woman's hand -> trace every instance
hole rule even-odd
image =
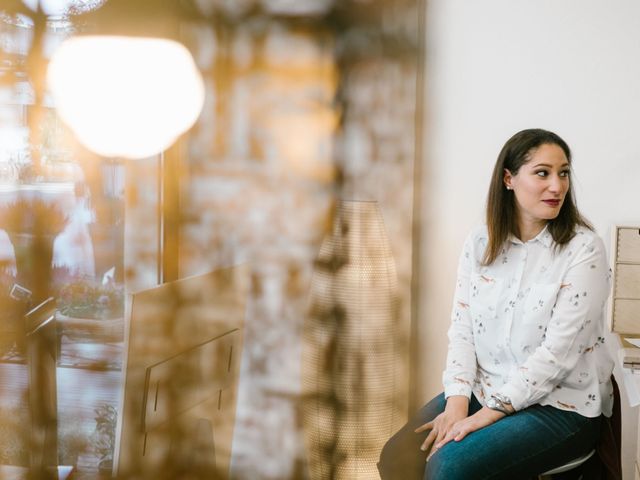
[[[466,418],[468,414],[469,399],[465,396],[455,395],[447,399],[445,410],[431,421],[426,423],[415,430],[415,433],[420,433],[427,430],[431,430],[420,447],[422,451],[428,451],[431,446],[441,443],[452,431],[452,429],[456,423]],[[431,450],[431,455],[435,451],[435,447]]]
[[[506,416],[504,413],[484,407],[481,410],[470,416],[456,422],[452,426],[446,433],[443,438],[435,443],[430,454],[427,458],[427,462],[436,451],[447,443],[452,440],[456,441],[460,441],[470,433],[492,424]]]

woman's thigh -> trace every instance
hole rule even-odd
[[[443,393],[434,398],[417,412],[415,416],[387,441],[381,453],[378,469],[383,480],[418,480],[423,478],[425,469],[427,452],[421,452],[420,447],[429,432],[415,433],[415,429],[432,420],[438,415],[443,412],[446,404]],[[482,407],[477,400],[472,396],[469,409],[471,414],[475,412]]]
[[[513,415],[504,418],[495,423],[470,434],[459,442],[449,442],[433,455],[427,464],[424,478],[430,480],[527,479],[587,453],[594,448],[599,434],[600,418],[591,419],[572,412],[562,411],[549,406],[534,405]]]

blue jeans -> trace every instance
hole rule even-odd
[[[420,451],[420,446],[429,432],[414,433],[415,429],[434,418],[443,411],[446,403],[444,395],[440,394],[423,407],[414,417],[387,442],[381,453],[378,469],[383,480],[474,480],[497,479],[514,480],[528,479],[588,453],[595,447],[599,434],[601,417],[589,418],[573,412],[560,410],[550,406],[534,405],[469,434],[459,442],[451,441],[438,450],[426,464],[426,452]],[[469,407],[470,415],[483,408],[473,395]]]

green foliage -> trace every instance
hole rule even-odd
[[[111,283],[104,285],[88,279],[74,281],[65,285],[60,288],[58,296],[58,309],[61,313],[70,317],[94,319],[108,319],[122,317],[124,308],[124,291],[123,287]]]
[[[96,425],[95,430],[95,450],[100,456],[100,464],[103,465],[112,463],[115,442],[117,415],[117,410],[112,405],[104,404],[94,409],[96,415],[95,418]]]

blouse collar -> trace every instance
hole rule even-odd
[[[548,230],[548,224],[546,224],[542,230],[532,239],[526,243],[533,242],[539,242],[549,249],[552,246],[553,240],[552,236]],[[522,244],[524,243],[513,234],[509,234],[508,240],[513,243],[518,244]]]

